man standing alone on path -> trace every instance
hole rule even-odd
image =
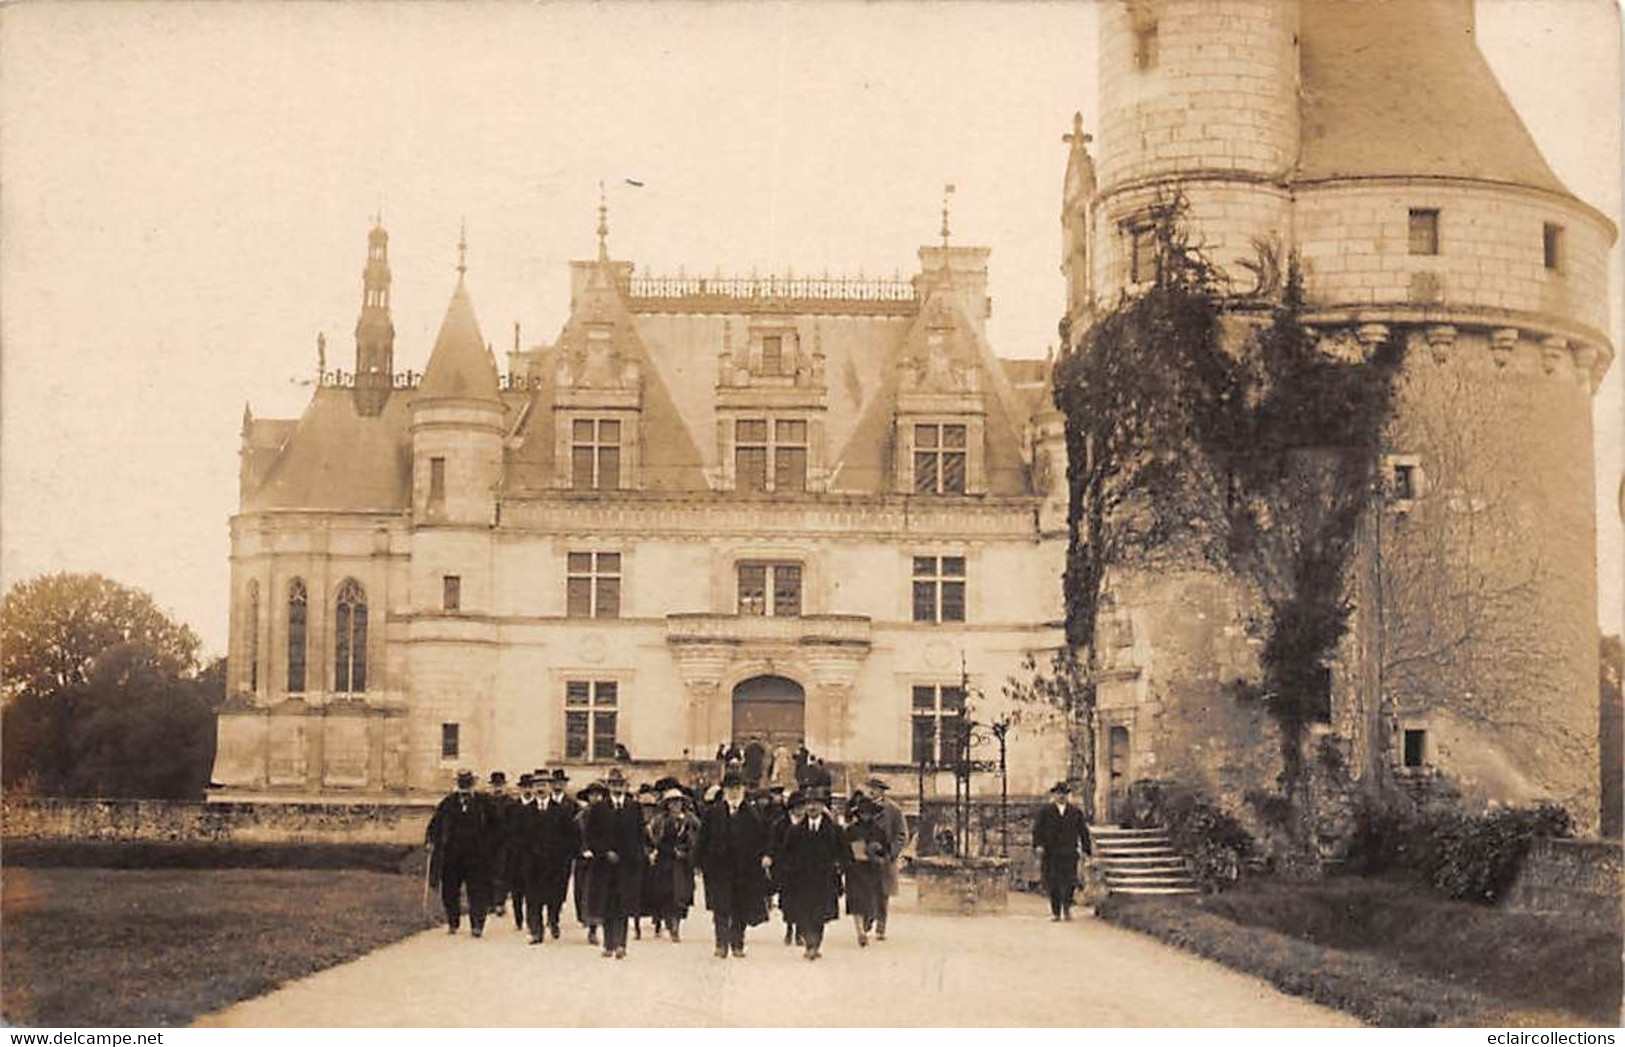
[[[703,873],[707,908],[712,912],[715,934],[715,955],[720,959],[745,956],[745,928],[766,921],[767,870],[772,867],[767,829],[753,808],[744,802],[745,786],[737,772],[724,776],[722,800],[705,810],[699,840],[699,864]]]
[[[609,796],[593,805],[585,819],[583,856],[591,861],[591,893],[602,915],[604,928],[603,955],[625,959],[629,918],[638,912],[643,874],[647,862],[644,820],[641,806],[628,798],[626,779],[619,767],[614,767],[606,778]]]
[[[1090,854],[1090,839],[1082,811],[1071,805],[1071,786],[1063,780],[1051,788],[1053,802],[1043,806],[1035,816],[1033,842],[1040,858],[1043,882],[1049,895],[1053,921],[1072,920],[1073,895],[1077,885],[1077,870],[1080,857]]]
[[[876,939],[882,941],[886,940],[890,898],[898,893],[899,885],[899,864],[902,853],[908,842],[908,830],[906,817],[901,807],[889,797],[889,783],[878,777],[871,777],[865,785],[879,807],[877,822],[884,834],[887,844],[886,858],[880,868],[883,889],[878,900],[878,911],[875,921]]]
[[[484,867],[493,830],[490,804],[474,794],[475,775],[463,769],[456,775],[456,790],[440,801],[426,831],[426,845],[431,848],[431,869],[438,866],[441,895],[450,934],[455,934],[460,927],[461,893],[465,886],[468,894],[470,925],[474,938],[482,936],[488,905],[489,871]]]

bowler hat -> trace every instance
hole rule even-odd
[[[541,768],[535,768],[531,773],[533,777],[533,781],[539,784],[547,780],[548,776],[548,770]]]
[[[500,785],[505,785],[507,780],[504,772],[500,770],[495,770],[490,773],[489,780],[489,784],[493,786]]]
[[[807,799],[806,794],[800,790],[796,790],[789,795],[787,802],[787,808],[793,809],[805,806]]]
[[[1063,795],[1068,794],[1072,792],[1072,788],[1069,782],[1063,780],[1056,783],[1049,790],[1050,794]]]
[[[475,776],[473,772],[468,770],[459,770],[456,774],[456,782],[459,787],[463,788],[472,787],[475,781]]]
[[[624,786],[629,782],[619,767],[612,767],[604,780],[606,784],[611,786],[618,785]]]
[[[566,783],[570,780],[566,771],[562,768],[557,768],[552,771],[550,778],[552,782],[560,784]]]
[[[889,783],[884,779],[877,777],[871,777],[865,782],[866,787],[873,791],[884,792],[890,789]]]
[[[518,780],[519,787],[523,789],[533,788],[535,780],[532,774],[528,773],[522,773]]]

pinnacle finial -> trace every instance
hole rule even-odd
[[[950,219],[949,198],[955,191],[956,186],[952,183],[944,184],[942,210],[942,221],[940,233],[945,251],[949,246],[950,234]]]
[[[598,184],[599,194],[597,233],[600,259],[608,259],[607,238],[608,233],[607,214],[607,199],[604,182],[600,180]]]
[[[1093,140],[1093,136],[1083,130],[1083,119],[1081,111],[1075,111],[1072,120],[1072,128],[1071,132],[1062,136],[1062,141],[1071,144],[1076,148],[1084,148]]]
[[[466,272],[466,255],[467,251],[466,232],[466,218],[460,222],[459,240],[457,245],[458,255],[458,260],[456,268],[459,275],[459,282],[461,283]]]

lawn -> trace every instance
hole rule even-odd
[[[48,1026],[172,1026],[365,953],[428,926],[422,907],[422,882],[401,874],[347,869],[122,869],[18,867],[8,863],[0,873],[0,1012],[6,1023]]]
[[[1503,1024],[1616,1025],[1621,1018],[1621,923],[1606,925],[1558,916],[1515,912],[1441,899],[1421,886],[1404,881],[1339,877],[1304,886],[1257,880],[1225,893],[1190,901],[1112,898],[1101,912],[1105,917],[1271,981],[1283,990],[1315,999],[1380,1025],[1499,1025]]]

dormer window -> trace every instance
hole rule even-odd
[[[571,463],[573,489],[580,491],[597,490],[614,490],[620,487],[621,422],[613,419],[573,419],[572,424]]]
[[[735,441],[735,488],[743,492],[801,492],[807,489],[808,461],[808,423],[801,419],[737,419],[734,424]]]
[[[917,494],[966,494],[967,460],[967,426],[959,424],[920,424],[914,426],[914,489]]]
[[[762,338],[761,365],[762,373],[768,375],[778,375],[783,373],[783,337],[778,335],[769,335]]]

